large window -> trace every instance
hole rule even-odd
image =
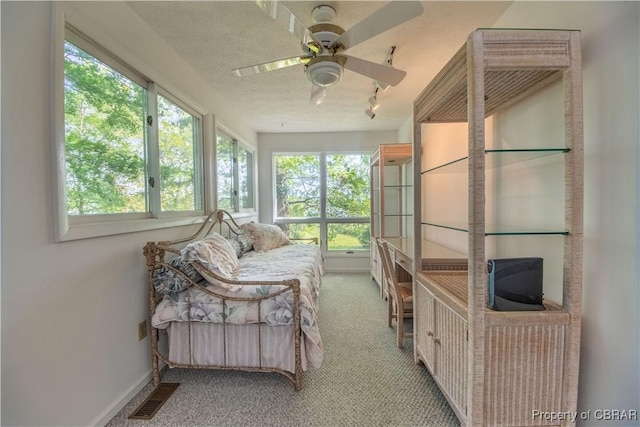
[[[129,67],[73,28],[67,25],[63,47],[63,70],[64,126],[61,144],[56,147],[59,154],[58,179],[60,201],[57,212],[63,219],[59,224],[100,224],[135,220],[203,214],[202,116],[175,97]],[[59,240],[65,240],[64,230],[59,230]],[[113,230],[96,235],[117,233]]]
[[[200,148],[200,119],[163,96],[158,95],[158,134],[160,161],[160,189],[161,211],[192,211],[202,209],[201,173]]]
[[[134,81],[67,40],[64,46],[64,97],[66,181],[67,211],[69,215],[145,212],[147,208],[145,169],[145,142],[146,88]]]
[[[223,130],[218,128],[216,134],[217,196],[217,207],[233,212],[254,211],[254,198],[253,151]]]
[[[370,203],[369,196],[369,155],[359,154],[345,154],[319,153],[317,154],[283,154],[274,156],[275,186],[275,222],[283,228],[293,238],[306,238],[317,237],[327,251],[368,251],[370,247],[369,230]]]
[[[327,232],[328,236],[328,249],[333,250],[353,250],[370,248],[370,198],[369,171],[370,155],[363,155],[330,154],[326,156],[327,174],[326,215],[329,219]],[[361,222],[362,218],[367,218],[366,224]],[[358,218],[359,222],[351,221]],[[336,222],[339,218],[340,222]]]
[[[321,211],[320,200],[321,202],[320,159],[320,155],[280,155],[275,157],[275,170],[276,218],[319,218]]]

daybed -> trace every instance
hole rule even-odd
[[[302,372],[309,367],[319,367],[323,357],[323,348],[317,322],[319,290],[324,267],[319,246],[315,244],[293,243],[277,226],[254,223],[238,225],[225,210],[217,210],[210,214],[193,236],[173,241],[148,242],[144,248],[148,270],[151,322],[152,365],[154,384],[160,383],[160,360],[170,367],[277,372],[289,378],[298,391],[301,387]],[[160,336],[166,333],[167,345],[159,345]]]

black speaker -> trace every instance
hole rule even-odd
[[[531,311],[544,310],[543,299],[543,259],[536,257],[489,259],[487,264],[488,280],[487,304],[489,308],[499,311]]]

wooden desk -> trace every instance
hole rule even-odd
[[[465,254],[452,250],[425,239],[422,243],[422,249],[420,270],[461,270],[466,269],[468,258]],[[402,237],[383,237],[389,247],[395,254],[395,263],[401,267],[409,273],[414,272],[414,239]]]

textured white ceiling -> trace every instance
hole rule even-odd
[[[258,132],[312,132],[396,130],[411,116],[413,100],[465,41],[470,32],[478,28],[491,27],[511,3],[506,1],[424,1],[422,15],[347,50],[346,54],[383,64],[392,46],[396,46],[392,66],[407,72],[405,79],[398,85],[378,94],[380,106],[373,121],[364,112],[375,87],[371,79],[347,70],[339,83],[329,88],[323,104],[311,105],[309,101],[311,86],[300,65],[245,77],[232,75],[232,69],[302,54],[300,42],[277,22],[263,13],[253,1],[133,1],[127,3],[147,24],[196,70],[231,104],[242,113],[247,123]],[[347,30],[385,4],[379,1],[284,1],[285,5],[307,26],[312,25],[311,12],[316,5],[328,4],[336,10],[337,16],[333,23]]]

